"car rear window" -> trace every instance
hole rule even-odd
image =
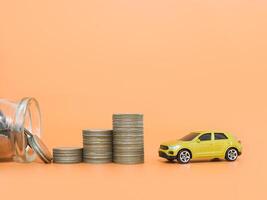
[[[215,133],[214,136],[215,136],[215,140],[217,140],[228,139],[226,135],[223,133]]]

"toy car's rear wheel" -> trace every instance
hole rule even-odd
[[[235,161],[236,160],[238,156],[238,152],[237,149],[233,148],[229,148],[226,152],[225,159],[228,161]]]
[[[178,162],[182,164],[186,164],[190,161],[191,157],[191,155],[189,151],[185,149],[183,149],[179,151],[177,157]]]

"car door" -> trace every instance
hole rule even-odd
[[[225,133],[219,132],[215,132],[214,135],[214,151],[215,157],[220,157],[224,156],[225,153],[228,146],[229,140]]]
[[[199,136],[195,142],[194,149],[195,154],[194,152],[196,158],[211,157],[212,157],[214,152],[213,151],[213,142],[212,133],[204,133]]]

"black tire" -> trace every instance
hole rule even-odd
[[[238,157],[238,150],[235,148],[232,147],[228,149],[225,154],[225,158],[227,161],[231,161],[231,162],[236,160]]]
[[[179,151],[177,155],[177,161],[181,164],[186,164],[190,162],[191,158],[191,152],[190,154],[189,150],[185,149],[183,149]]]
[[[170,162],[174,162],[174,159],[166,159]]]

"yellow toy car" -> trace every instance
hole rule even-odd
[[[220,159],[225,159],[228,161],[235,161],[240,154],[241,156],[242,150],[241,142],[237,140],[229,133],[218,131],[196,131],[198,132],[193,132],[185,136],[178,140],[171,141],[160,144],[159,155],[161,157],[167,159],[170,161],[174,161],[176,158],[179,163],[184,164],[188,163],[192,159],[201,159],[206,158],[213,159],[217,158]]]

